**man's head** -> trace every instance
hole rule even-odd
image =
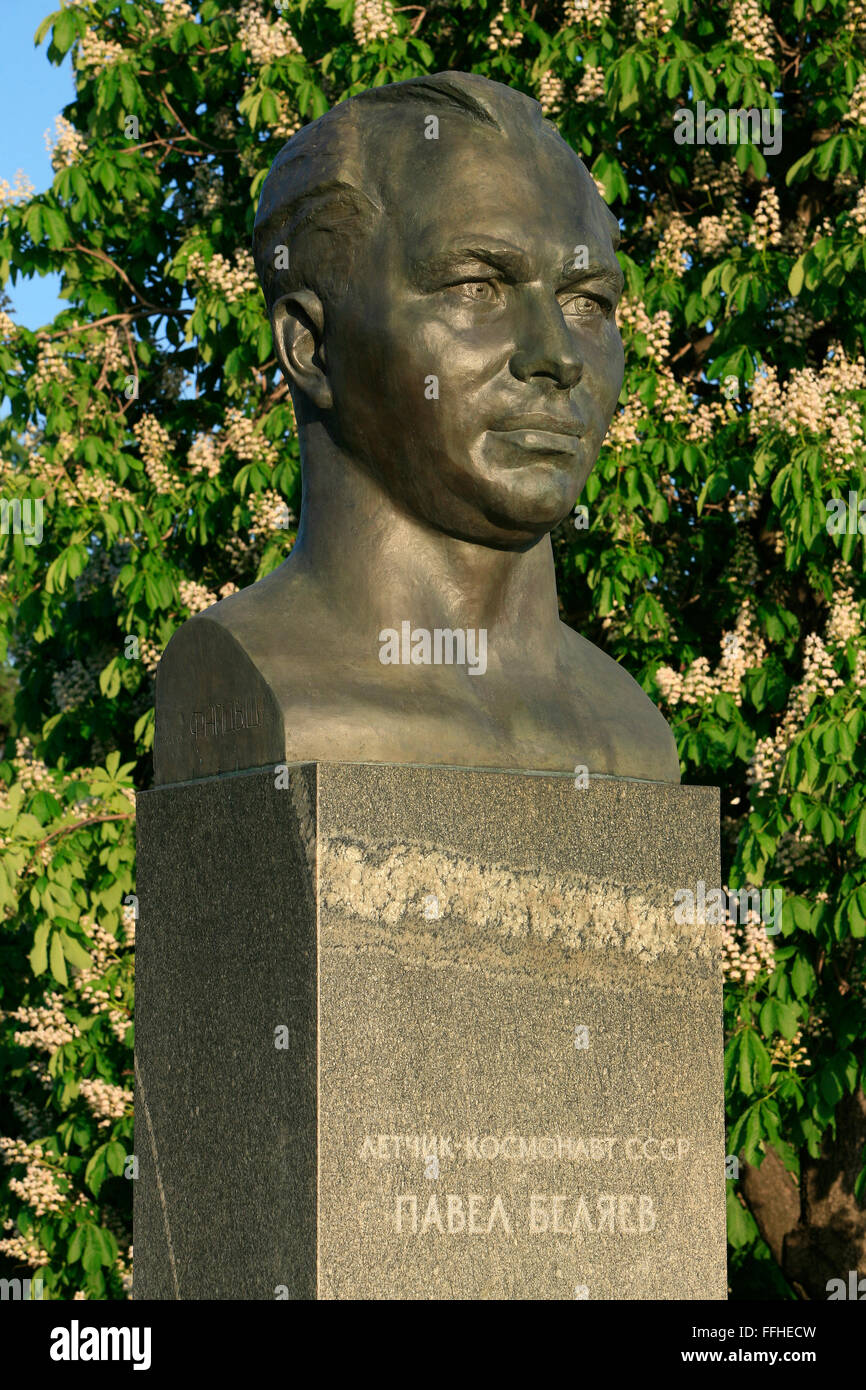
[[[371,90],[338,106],[292,138],[278,157],[263,188],[254,237],[256,260],[272,319],[275,341],[302,426],[319,419],[338,448],[372,475],[401,509],[454,537],[518,549],[532,543],[569,514],[591,469],[616,404],[622,378],[622,347],[613,314],[621,279],[614,252],[619,230],[587,171],[531,98],[476,75],[447,73]]]

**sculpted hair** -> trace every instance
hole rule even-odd
[[[561,138],[533,98],[474,74],[442,73],[375,88],[344,101],[294,135],[277,155],[263,187],[253,233],[253,251],[269,314],[280,297],[302,287],[313,289],[327,305],[345,293],[351,278],[354,254],[366,231],[385,212],[383,182],[378,172],[388,166],[381,147],[393,125],[392,115],[410,105],[421,107],[418,119],[449,110],[470,121],[493,129],[506,137],[512,123],[537,125],[539,133]]]

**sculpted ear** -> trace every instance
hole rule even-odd
[[[321,410],[329,409],[333,404],[333,397],[327,375],[324,352],[324,309],[321,301],[313,291],[300,289],[283,297],[274,305],[272,313],[272,328],[277,354],[285,375]]]

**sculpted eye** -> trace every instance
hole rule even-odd
[[[472,280],[459,283],[449,288],[462,297],[476,303],[496,303],[499,299],[499,293],[495,282],[491,280]]]
[[[595,298],[584,294],[576,294],[562,304],[563,313],[579,316],[586,316],[605,315],[610,313],[611,309],[610,305]]]

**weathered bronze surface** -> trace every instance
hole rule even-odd
[[[613,314],[622,279],[614,252],[619,230],[583,164],[528,97],[475,75],[447,73],[375,89],[339,105],[288,141],[263,188],[253,241],[280,362],[292,392],[302,454],[303,500],[297,543],[280,569],[187,622],[172,639],[157,671],[155,781],[165,783],[276,763],[312,760],[565,770],[679,782],[675,743],[662,715],[623,668],[559,620],[550,531],[570,515],[596,458],[622,386],[623,349]]]

